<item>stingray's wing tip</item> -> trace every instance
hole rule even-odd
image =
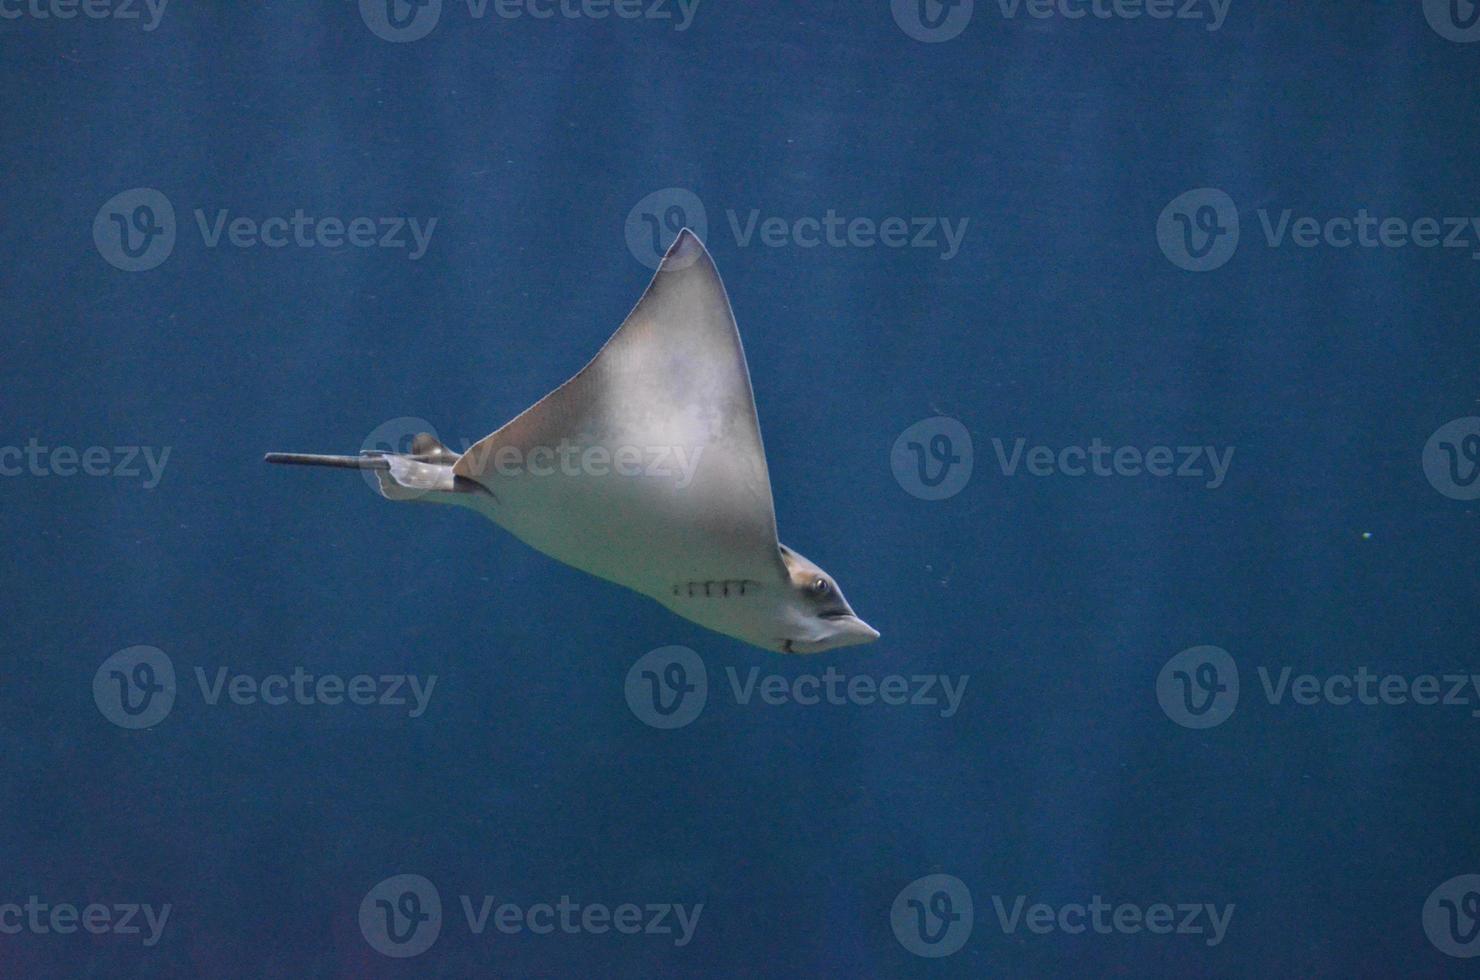
[[[677,235],[664,256],[663,265],[675,268],[684,268],[708,254],[703,243],[692,229],[684,227]]]

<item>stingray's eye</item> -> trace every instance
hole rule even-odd
[[[831,591],[831,587],[827,580],[819,577],[813,580],[809,587],[810,593],[816,597],[821,597],[825,596]]]

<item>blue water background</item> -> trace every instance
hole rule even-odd
[[[1463,976],[1425,937],[1420,911],[1436,884],[1479,867],[1471,707],[1270,705],[1254,671],[1465,673],[1477,667],[1477,509],[1430,486],[1419,458],[1437,426],[1478,412],[1477,264],[1468,250],[1269,247],[1256,214],[1476,215],[1478,47],[1441,39],[1414,3],[1237,3],[1225,23],[1007,18],[981,0],[966,31],[943,44],[908,38],[883,2],[702,4],[687,31],[656,21],[472,18],[458,2],[424,40],[385,43],[349,3],[172,5],[156,30],[92,20],[2,20],[0,443],[171,447],[163,479],[10,476],[3,480],[0,901],[172,902],[172,921],[154,948],[119,936],[0,935],[0,975],[17,977],[830,976]],[[351,474],[265,467],[264,450],[352,452],[384,421],[415,415],[453,444],[481,437],[576,371],[619,323],[650,275],[626,243],[628,212],[648,194],[675,186],[697,194],[747,348],[784,541],[825,566],[883,637],[877,644],[794,660],[709,633],[629,593],[551,562],[470,513],[382,502]],[[195,666],[264,675],[301,665],[313,673],[438,675],[429,712],[206,704],[194,687]],[[653,937],[470,934],[455,903],[461,894],[513,902],[704,902],[692,943]],[[438,217],[430,250],[205,247],[192,212]],[[970,677],[955,716],[925,706],[737,704],[724,668]],[[993,445],[994,443],[1236,446],[1227,480],[1005,476]],[[1224,942],[1181,936],[1004,933],[991,896],[1035,902],[1234,903]],[[730,224],[760,216],[945,217],[969,222],[959,255],[937,249],[742,245]],[[393,873],[422,873],[439,886],[448,918],[433,949],[404,961],[373,952],[355,918],[368,888]],[[1177,726],[1158,706],[1154,684],[1168,657],[1202,643],[1228,649],[1243,670],[1243,700],[1228,723],[1200,732]],[[167,651],[182,676],[178,705],[157,727],[126,732],[95,706],[91,680],[106,656],[137,643]],[[696,723],[669,733],[639,722],[622,695],[627,669],[651,648],[687,645],[708,665],[712,697]],[[155,187],[175,204],[180,239],[159,268],[130,274],[103,261],[90,230],[102,202],[131,187]],[[1168,262],[1154,230],[1168,200],[1206,185],[1239,202],[1244,240],[1228,265],[1199,275]],[[919,500],[891,472],[890,447],[906,427],[937,414],[958,418],[973,435],[974,475],[950,500]],[[912,955],[890,929],[899,890],[932,872],[960,877],[977,903],[966,947],[939,961]]]

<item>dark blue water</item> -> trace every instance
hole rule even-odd
[[[1472,3],[1220,3],[1132,4],[895,3],[620,5],[637,19],[536,3],[499,7],[291,4],[88,7],[0,0],[1,311],[5,755],[0,769],[0,977],[1462,976],[1480,950],[1479,801],[1474,791],[1480,397],[1477,57]],[[384,502],[353,472],[266,467],[265,450],[349,452],[424,421],[461,450],[572,375],[618,325],[651,275],[643,260],[684,222],[700,228],[726,280],[750,362],[783,540],[833,573],[881,641],[806,658],[769,653],[706,631],[633,594],[555,563],[468,511]],[[708,697],[682,727],[659,728],[626,679],[641,656],[671,645],[693,650]]]

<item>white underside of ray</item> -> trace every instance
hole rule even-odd
[[[596,357],[573,378],[469,450],[455,466],[457,475],[480,483],[493,493],[464,499],[531,546],[563,562],[671,604],[674,591],[692,582],[749,582],[775,587],[787,575],[779,555],[770,483],[746,361],[728,299],[708,252],[690,232],[684,232],[669,252],[641,300]]]

